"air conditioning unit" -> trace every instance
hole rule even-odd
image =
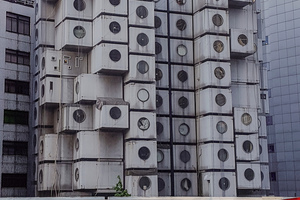
[[[195,81],[195,85],[196,89],[200,89],[209,86],[226,87],[230,87],[231,83],[231,70],[230,63],[224,62],[218,62],[208,61],[203,63],[195,65],[195,77],[196,77]]]
[[[128,29],[127,18],[125,17],[114,16],[106,15],[102,15],[94,19],[93,24],[93,45],[97,45],[101,42],[110,41],[110,42],[127,43],[128,41]]]
[[[56,26],[60,23],[66,19],[74,18],[80,20],[87,20],[85,21],[92,20],[93,18],[92,14],[93,8],[93,0],[78,1],[74,0],[70,0],[68,1],[58,1],[57,5],[56,3],[55,26]]]
[[[229,6],[231,8],[242,8],[253,3],[255,0],[254,1],[252,0],[228,0]]]
[[[129,55],[129,68],[128,72],[124,77],[124,81],[125,83],[130,82],[145,81],[150,82],[154,82],[155,80],[155,69],[154,71],[155,63],[155,57],[153,56],[130,55]]]
[[[199,155],[198,164],[199,170],[224,170],[235,169],[235,161],[234,148],[234,144],[224,143],[220,142],[222,143],[214,143],[202,144],[198,146]]]
[[[159,88],[169,88],[169,84],[168,69],[168,65],[166,64],[157,64],[156,63],[155,68],[156,66],[155,71],[156,87]],[[174,67],[176,66],[171,66]]]
[[[228,7],[228,0],[217,0],[219,1],[213,0],[203,0],[201,1],[197,0],[193,0],[193,11],[194,13],[200,10],[203,10],[201,9],[206,7],[210,8],[214,8],[217,9],[222,8],[227,9]]]
[[[125,167],[126,169],[135,168],[157,168],[157,148],[156,141],[145,141],[131,140],[133,141],[129,141],[125,142]]]
[[[44,20],[47,19],[50,21],[51,19],[53,22],[55,15],[55,4],[50,3],[42,0],[36,0],[35,9],[35,22],[37,22],[44,19]]]
[[[73,96],[74,96],[73,92],[74,82],[73,78],[62,78],[50,77],[46,77],[40,81],[40,89],[39,100],[40,106],[45,105],[57,104],[62,103],[73,103]]]
[[[170,27],[172,27],[170,30],[170,36],[173,37],[187,38],[192,39],[193,37],[193,16],[191,15],[174,14],[170,14]]]
[[[203,62],[207,60],[215,60],[219,61],[220,60],[225,61],[229,61],[230,59],[230,53],[229,36],[208,35],[205,35],[205,36],[197,38],[194,43],[194,62],[196,63]],[[207,48],[202,48],[205,46]]]
[[[174,182],[175,192],[175,196],[198,196],[198,190],[197,177],[197,173],[175,173],[174,176]]]
[[[173,118],[173,142],[184,143],[195,143],[197,142],[196,137],[196,123],[195,119],[183,118]]]
[[[128,103],[123,101],[123,99],[109,98],[97,98],[97,102],[94,106],[93,113],[93,120],[94,130],[99,129],[103,131],[122,131],[129,128],[129,107]]]
[[[260,163],[267,163],[269,162],[268,155],[268,142],[266,138],[259,138],[259,149],[260,159]]]
[[[237,195],[236,192],[236,176],[235,172],[203,172],[205,173],[201,173],[199,182],[202,186],[200,190],[201,190],[201,196],[216,197],[233,197]]]
[[[64,191],[68,191],[72,190],[72,167],[73,163],[43,163],[45,164],[40,164],[38,167],[38,175],[37,173],[38,178],[37,183],[37,187],[38,191],[52,191],[57,190]]]
[[[259,108],[260,100],[259,93],[260,95],[259,85],[247,84],[232,84],[231,87],[233,99],[232,100],[232,106],[235,107],[255,108],[255,109]]]
[[[129,194],[134,197],[157,197],[158,195],[158,190],[157,175],[141,175],[139,176],[126,176],[125,178],[125,182],[126,188]]]
[[[242,60],[233,60],[233,58],[230,62],[231,64],[231,72],[232,82],[244,83],[248,83],[257,84],[259,83],[260,76],[259,78],[259,65],[252,61]]]
[[[166,36],[168,35],[168,31],[167,26],[168,28],[167,17],[167,13],[165,12],[155,12],[154,20],[155,34],[157,36]],[[156,1],[155,6],[159,3],[161,2],[157,2]],[[160,8],[155,8],[158,9]]]
[[[146,84],[134,83],[130,83],[124,86],[124,100],[130,103],[130,109],[145,110],[154,110],[156,109],[155,104],[155,93],[156,89],[155,88],[155,84]]]
[[[75,162],[73,165],[73,177],[72,181],[74,190],[96,190],[100,193],[115,193],[114,187],[118,181],[117,177],[120,176],[122,180],[123,174],[123,162],[105,162],[85,161]]]
[[[38,22],[37,23],[35,26],[35,48],[37,48],[41,46],[49,46],[54,47],[55,43],[55,25],[53,21],[46,21],[42,20]]]
[[[262,165],[261,163],[260,167],[261,165],[261,189],[264,190],[270,190],[270,186],[269,171],[269,166],[267,165]]]
[[[169,113],[169,92],[165,90],[157,90],[156,93],[156,113],[162,115],[168,115]]]
[[[145,29],[133,27],[130,27],[129,30],[129,52],[132,53],[149,54],[154,55],[155,53],[155,30],[153,29]]]
[[[192,13],[193,11],[193,7],[192,3],[193,4],[192,0],[176,1],[178,0],[172,0],[170,1],[169,2],[169,10],[171,11],[185,13]]]
[[[255,50],[253,31],[240,29],[230,29],[230,33],[231,37],[230,36],[231,42],[231,57],[238,58],[244,58],[250,55],[254,54]]]
[[[170,175],[171,177],[170,173],[158,173],[158,196],[165,197],[163,196],[168,197],[166,196],[170,197],[171,195],[171,180]]]
[[[55,29],[55,49],[58,50],[64,49],[73,51],[77,51],[79,46],[81,50],[89,50],[91,49],[93,45],[92,40],[92,34],[93,32],[92,27],[93,23],[88,21],[74,20],[66,19],[66,20],[60,23]]]
[[[197,170],[197,154],[196,145],[175,145],[173,146],[174,152],[174,169],[177,170]]]
[[[172,104],[172,113],[173,115],[190,116],[195,116],[195,93],[193,92],[187,92],[177,91],[173,91],[172,94],[173,103]]]
[[[233,117],[229,116],[208,115],[210,116],[208,116],[197,118],[197,124],[198,142],[219,141],[233,142],[234,141],[233,124]]]
[[[50,126],[50,127],[54,125],[55,124],[54,119],[54,114],[53,109],[49,108],[50,107],[42,106],[40,108],[38,101],[36,102],[34,102],[33,115],[33,126],[36,127],[45,127]]]
[[[258,133],[258,120],[257,109],[251,108],[234,108],[234,118],[235,132],[240,133]]]
[[[103,14],[122,15],[126,16],[128,11],[127,12],[128,2],[126,1],[105,1],[93,0],[93,19],[94,19],[100,15]]]
[[[167,117],[156,117],[156,129],[157,141],[162,142],[169,142],[170,140],[170,135],[169,118]]]
[[[90,131],[82,131],[77,133],[73,143],[73,150],[74,148],[73,154],[74,160],[94,159],[109,160],[119,161],[123,159],[123,134],[119,133],[115,133],[113,134],[108,132]]]
[[[237,188],[240,189],[261,189],[261,173],[260,164],[248,163],[237,163]]]
[[[170,42],[170,46],[171,62],[178,63],[194,64],[193,63],[193,54],[194,56],[193,49],[193,42],[189,40],[178,40],[172,39]]]
[[[260,89],[268,90],[266,89],[270,88],[268,86],[268,71],[267,67],[266,67],[263,65],[261,65],[260,68]]]
[[[231,114],[232,112],[232,94],[230,89],[229,89],[208,88],[208,89],[201,90],[197,90],[196,93],[196,114],[197,116],[206,114],[211,113],[216,113]]]
[[[193,90],[195,89],[194,84],[194,76],[195,78],[194,71],[194,67],[178,65],[173,65],[172,68],[171,72],[172,74],[172,88],[177,89],[186,89]],[[162,66],[164,67],[169,68],[166,66]]]
[[[168,39],[166,38],[155,37],[155,53],[156,61],[167,62],[169,60],[168,57]]]
[[[195,38],[203,35],[204,34],[229,34],[229,15],[228,11],[224,10],[216,9],[203,9],[203,10],[194,14],[194,36]]]
[[[266,116],[258,116],[258,133],[260,137],[266,137],[267,135],[266,119]]]
[[[118,98],[122,98],[123,94],[122,77],[120,76],[111,76],[92,74],[82,74],[75,78],[73,83],[74,87],[74,101],[75,103],[80,102],[96,102],[98,96],[99,97]],[[91,85],[98,87],[90,90]]]
[[[129,25],[141,26],[154,27],[154,2],[145,2],[140,1],[130,0],[128,1],[129,7],[128,5],[129,11],[128,9],[129,14],[128,19],[129,17]]]
[[[125,135],[125,139],[155,139],[156,137],[156,113],[152,112],[132,112],[134,111],[130,112],[130,128]]]
[[[167,144],[159,144],[157,147],[157,169],[160,170],[169,170],[171,169],[170,162],[170,150],[171,146]]]
[[[166,11],[167,11],[167,1],[162,1],[158,0],[160,1],[155,1],[155,10]]]
[[[260,111],[259,109],[260,113],[268,114],[269,112],[269,94],[268,90],[260,90],[260,106],[259,104]]]
[[[236,160],[251,161],[258,161],[259,159],[259,145],[258,136],[257,134],[254,134],[250,135],[235,135],[236,141]]]

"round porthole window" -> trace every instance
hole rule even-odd
[[[110,110],[110,114],[111,118],[116,120],[120,118],[121,116],[121,112],[120,108],[116,107],[112,107]]]
[[[112,61],[117,62],[121,59],[121,54],[118,50],[114,49],[110,51],[109,56]]]
[[[219,27],[220,26],[223,24],[223,17],[219,14],[215,14],[212,18],[213,23],[214,25]]]
[[[164,128],[162,124],[163,123],[157,122],[156,123],[156,127],[157,135],[159,135],[163,132]]]
[[[238,37],[238,43],[242,46],[243,46],[247,45],[248,41],[248,39],[246,35],[242,34],[241,33]]]
[[[139,185],[142,190],[148,190],[151,186],[151,181],[148,177],[142,176],[144,177],[141,177],[139,181]]]
[[[160,95],[156,95],[156,106],[158,109],[161,105],[162,107],[163,101],[163,100],[161,96]]]
[[[35,106],[34,111],[34,120],[38,119],[37,118],[37,108]]]
[[[79,140],[80,139],[76,138],[75,144],[74,147],[75,145],[75,150],[78,151],[79,149],[79,144],[80,146],[79,141]]]
[[[245,178],[249,181],[252,181],[253,180],[255,175],[253,170],[249,168],[245,170],[244,174]]]
[[[138,99],[142,102],[144,102],[148,101],[149,97],[149,92],[145,89],[140,89],[137,94]]]
[[[179,133],[183,136],[187,136],[189,134],[190,130],[189,126],[187,124],[183,123],[179,125],[179,130],[178,128]]]
[[[162,47],[160,43],[156,42],[155,43],[155,54],[157,55],[161,53],[162,51]]]
[[[38,41],[38,32],[39,32],[37,28],[35,31],[35,40]]]
[[[81,39],[84,37],[85,37],[86,33],[86,29],[85,31],[84,27],[80,26],[77,26],[73,29],[73,33],[76,38]]]
[[[45,88],[44,83],[41,88],[41,96],[44,97],[45,93]]]
[[[139,35],[138,33],[137,39],[137,43],[141,45],[141,46],[145,46],[149,43],[149,39],[147,35],[144,33],[140,33]]]
[[[258,128],[262,127],[261,126],[261,121],[262,120],[258,119]]]
[[[185,21],[186,20],[180,19],[176,22],[176,27],[181,31],[185,30],[187,25]]]
[[[144,6],[139,6],[138,8],[137,6],[136,12],[137,16],[142,19],[146,18],[148,15],[148,9]]]
[[[120,4],[120,0],[109,0],[109,1],[111,5],[116,6]]]
[[[261,181],[265,180],[264,179],[264,175],[262,171],[261,172]]]
[[[143,160],[147,160],[150,156],[150,151],[147,147],[143,146],[145,147],[141,147],[138,152],[138,154],[139,158]]]
[[[247,126],[251,124],[252,122],[252,118],[250,114],[246,113],[245,113],[241,116],[241,120],[243,124]]]
[[[81,123],[85,121],[86,117],[86,116],[85,112],[81,109],[78,109],[74,111],[73,114],[73,118],[77,123]]]
[[[215,99],[215,100],[217,104],[217,105],[222,106],[224,106],[226,103],[226,97],[222,94],[218,94]]]
[[[79,88],[80,84],[77,80],[75,87],[76,94],[78,94],[79,93],[80,87]]]
[[[114,21],[110,23],[109,28],[112,33],[116,34],[120,32],[121,28],[120,24],[118,22]]]
[[[149,66],[147,62],[143,60],[141,62],[140,60],[137,64],[137,70],[142,74],[144,74],[148,72],[149,68]]]
[[[243,150],[247,153],[251,153],[253,150],[253,146],[252,142],[247,140],[247,142],[246,140],[243,144]]]
[[[180,160],[185,163],[189,162],[190,160],[190,153],[188,151],[184,150],[180,153]]]
[[[218,157],[220,161],[225,162],[228,158],[228,154],[227,150],[223,149],[220,149],[218,152]]]
[[[41,141],[39,146],[39,150],[40,154],[44,154],[43,153],[44,146],[43,141]]]
[[[222,177],[219,181],[219,186],[221,190],[225,191],[230,187],[230,183],[228,179],[224,177]]]
[[[163,161],[164,159],[164,154],[161,150],[157,150],[157,162],[159,163]]]
[[[218,40],[214,42],[213,45],[214,50],[219,53],[223,51],[224,49],[224,45],[222,41]]]
[[[177,4],[182,5],[184,5],[186,2],[186,0],[176,0]]]
[[[145,130],[149,129],[150,125],[150,122],[147,118],[143,117],[138,120],[138,124],[137,124],[139,129],[144,131]]]
[[[86,4],[84,0],[75,0],[73,3],[74,8],[78,11],[82,11],[86,8]]]
[[[161,192],[165,187],[165,183],[163,179],[162,178],[158,178],[158,192]]]
[[[215,67],[214,73],[216,78],[221,79],[223,79],[225,76],[225,70],[221,67],[217,67],[216,69]]]
[[[45,62],[45,57],[42,58],[42,64],[41,62],[42,66],[42,70],[46,69],[45,68],[46,62],[45,64],[46,60]]]
[[[225,134],[223,133],[227,132],[228,126],[227,128],[227,124],[223,121],[219,121],[216,126],[217,131],[221,134]]]
[[[38,67],[38,55],[36,53],[35,58],[35,67]]]
[[[262,147],[259,143],[259,153],[261,156],[262,152]]]
[[[162,71],[158,68],[156,68],[155,71],[155,77],[156,81],[160,81],[162,79],[163,75]]]
[[[39,183],[42,183],[43,181],[43,171],[41,169],[39,172]]]
[[[181,181],[181,185],[180,183],[182,190],[187,191],[189,191],[191,187],[191,181],[189,179],[185,178]]]
[[[178,79],[182,82],[185,82],[188,78],[188,73],[186,71],[182,70],[180,71],[179,71],[177,75]]]
[[[33,146],[36,147],[37,139],[37,137],[35,133],[33,136]]]
[[[155,25],[154,24],[155,28],[157,28],[161,27],[162,22],[160,18],[157,16],[156,15],[154,19]]]
[[[189,103],[189,102],[187,98],[182,96],[182,97],[179,98],[178,103],[179,106],[184,109],[188,107]]]
[[[36,94],[38,89],[38,85],[37,81],[35,81],[34,86],[34,91]]]
[[[184,56],[187,54],[187,50],[186,46],[181,44],[181,46],[180,44],[177,48],[177,53],[178,55],[183,57]]]
[[[77,167],[75,171],[75,177],[74,175],[76,182],[79,180],[79,169]]]

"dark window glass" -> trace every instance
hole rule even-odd
[[[266,124],[267,126],[272,125],[273,125],[273,120],[272,116],[266,116]]]
[[[28,123],[29,113],[25,111],[9,110],[4,110],[4,123],[9,124],[13,124],[28,125]]]
[[[143,176],[145,177],[141,177],[139,181],[139,185],[142,190],[148,190],[151,186],[151,180],[147,177]]]
[[[156,55],[161,53],[162,49],[162,47],[160,43],[156,42],[155,43],[155,53]]]
[[[121,58],[121,54],[118,50],[114,49],[115,50],[112,50],[109,54],[110,59],[115,62],[118,62]]]
[[[176,27],[181,31],[185,30],[186,28],[186,24],[185,20],[181,19],[179,19],[176,23]]]
[[[78,11],[83,11],[86,7],[85,1],[83,0],[75,0],[73,3],[74,8]]]
[[[163,125],[161,124],[163,123],[157,122],[156,123],[156,130],[158,135],[162,133],[164,129]]]
[[[6,14],[6,31],[21,34],[26,35],[30,35],[30,17],[28,17],[12,13],[8,12]]]
[[[112,107],[110,110],[110,114],[111,118],[115,119],[115,120],[120,118],[121,116],[121,110],[117,107]]]
[[[181,186],[182,190],[187,191],[191,188],[192,185],[190,180],[186,178],[184,178],[181,182]]]
[[[269,144],[268,147],[268,152],[270,153],[274,153],[275,152],[275,148],[274,144]]]
[[[156,68],[155,71],[155,77],[156,81],[160,81],[161,80],[163,76],[163,72],[158,68]]]
[[[149,39],[147,35],[144,33],[140,33],[139,35],[138,33],[137,39],[137,43],[141,45],[141,46],[145,46],[149,43]]]
[[[116,34],[120,32],[121,28],[120,24],[118,22],[114,21],[110,23],[109,28],[112,33]]]
[[[13,80],[5,79],[5,92],[8,93],[12,93],[25,95],[29,95],[29,82]]]
[[[4,187],[22,187],[26,188],[27,186],[27,174],[2,174],[1,186]]]
[[[185,163],[189,162],[191,157],[189,152],[185,150],[183,150],[180,154],[180,160]]]
[[[120,4],[120,0],[109,0],[110,3],[114,6],[116,6]]]
[[[3,155],[22,155],[27,156],[28,154],[28,143],[26,142],[21,142],[7,141],[3,141]]]
[[[155,22],[154,20],[155,24],[155,28],[157,28],[161,27],[162,21],[161,23],[161,19],[157,16],[155,16]]]
[[[270,181],[277,181],[276,172],[271,172],[270,175]]]
[[[165,187],[165,183],[163,179],[162,178],[158,178],[158,190],[159,192],[163,190]]]
[[[163,100],[161,96],[160,95],[156,95],[156,107],[158,108],[163,104]]]
[[[249,181],[252,181],[253,180],[255,175],[253,170],[249,168],[245,170],[244,174],[245,178]]]
[[[182,96],[182,97],[179,98],[178,103],[179,106],[184,109],[187,107],[188,107],[189,103],[188,99],[187,98]]]
[[[147,160],[150,156],[150,151],[147,147],[143,146],[145,147],[141,147],[138,152],[138,154],[140,158],[140,159],[145,160]]]
[[[222,177],[219,181],[219,187],[224,191],[228,189],[230,185],[230,183],[228,179],[224,177]]]
[[[86,117],[86,115],[84,111],[80,109],[78,109],[74,111],[73,114],[73,118],[77,123],[81,123],[85,121]]]
[[[180,71],[179,71],[177,75],[178,79],[182,82],[184,82],[188,79],[188,75],[186,71],[182,70]]]
[[[138,8],[137,6],[136,12],[137,16],[141,18],[142,19],[146,18],[148,15],[148,9],[144,6],[139,6]]]
[[[5,60],[6,62],[11,63],[19,64],[24,65],[30,66],[30,53],[28,52],[17,51],[17,50],[6,49]]]

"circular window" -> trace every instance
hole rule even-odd
[[[75,177],[74,175],[76,182],[79,180],[79,169],[77,167],[75,171]]]
[[[79,85],[80,87],[80,83],[77,81],[75,86],[76,94],[78,94],[80,89]]]
[[[157,135],[161,134],[162,133],[164,129],[163,125],[159,122],[156,122],[156,127]]]
[[[158,192],[162,191],[165,187],[165,183],[163,179],[162,178],[158,178]]]
[[[154,20],[155,24],[155,28],[157,28],[161,27],[162,22],[160,18],[157,16],[155,16]]]
[[[261,181],[265,180],[264,179],[264,175],[262,171],[261,172]]]
[[[186,2],[186,0],[176,0],[177,4],[182,5],[184,5]]]
[[[40,170],[39,175],[39,183],[42,183],[43,181],[43,172],[44,171]]]
[[[186,71],[182,70],[180,71],[179,71],[177,75],[178,79],[182,82],[184,82],[188,79],[188,75]]]
[[[246,140],[243,144],[243,150],[247,153],[251,153],[253,150],[253,146],[252,142],[247,140],[247,142]]]
[[[74,111],[73,114],[73,118],[77,123],[81,123],[85,121],[86,117],[86,116],[85,112],[81,109],[78,109]]]
[[[163,161],[164,159],[164,154],[161,150],[157,150],[157,162],[159,163]]]
[[[139,158],[143,160],[147,160],[150,156],[150,150],[148,148],[144,146],[145,147],[141,147],[138,152]]]
[[[43,150],[44,146],[43,141],[41,141],[39,146],[39,150],[40,154],[43,154]]]
[[[219,121],[216,126],[217,131],[221,134],[225,134],[223,133],[227,132],[228,126],[227,128],[227,124],[223,121]]]
[[[149,66],[147,62],[143,60],[141,62],[140,60],[137,64],[137,70],[142,74],[144,74],[148,72],[149,68]]]
[[[246,113],[245,113],[241,116],[241,120],[243,124],[247,126],[251,124],[252,122],[252,118],[250,114]]]
[[[148,101],[149,97],[149,92],[145,89],[140,89],[137,94],[138,99],[143,102],[144,102]]]
[[[44,83],[41,88],[41,96],[44,97],[45,93],[45,88]]]
[[[162,79],[163,75],[162,71],[158,68],[156,68],[155,71],[155,77],[156,81],[160,81]]]
[[[116,34],[120,32],[121,28],[120,24],[118,22],[114,21],[110,23],[109,28],[112,33]]]
[[[219,181],[219,186],[221,189],[221,190],[225,191],[226,190],[230,187],[230,183],[228,179],[224,177],[222,177]]]
[[[161,53],[162,51],[162,47],[160,43],[156,42],[155,43],[155,53],[156,55]]]
[[[144,6],[139,6],[138,8],[137,6],[136,12],[137,16],[142,19],[146,18],[148,15],[148,11],[146,7]]]
[[[76,137],[75,146],[76,151],[78,151],[79,147],[80,143],[79,145],[79,139],[77,138]]]
[[[182,96],[182,97],[179,98],[178,103],[180,107],[184,109],[188,107],[189,103],[188,99],[187,98]]]
[[[214,73],[216,78],[221,79],[223,79],[225,76],[225,70],[221,67],[217,67],[216,69],[215,67]]]
[[[247,45],[248,41],[248,39],[246,35],[242,34],[241,33],[238,37],[238,43],[242,46],[243,46]]]
[[[145,46],[149,43],[149,39],[147,35],[144,33],[140,33],[139,35],[138,33],[137,39],[137,43],[141,45],[141,46]]]
[[[258,119],[258,128],[262,127],[261,126],[261,121],[262,120]]]
[[[184,150],[180,153],[180,159],[182,162],[187,163],[189,160],[190,162],[190,153],[188,151]]]
[[[219,27],[220,26],[223,24],[223,17],[219,14],[215,14],[212,18],[213,23],[214,25]]]
[[[73,30],[73,34],[74,34],[76,38],[80,39],[84,37],[85,37],[86,33],[86,30],[81,26],[76,26]]]
[[[45,69],[45,63],[46,65],[45,61],[46,63],[45,58],[46,57],[43,57],[42,60],[42,69]]]
[[[187,191],[191,188],[191,181],[188,179],[186,178],[182,180],[180,185],[181,185],[182,190]]]
[[[120,118],[121,116],[121,112],[120,108],[116,107],[112,107],[110,110],[110,114],[111,118],[116,120]]]
[[[35,81],[34,86],[34,91],[36,94],[38,89],[38,85],[37,81]]]
[[[186,136],[189,134],[190,130],[189,126],[187,124],[183,123],[179,126],[179,129],[178,130],[181,135]]]
[[[150,122],[147,118],[143,117],[139,119],[138,122],[138,128],[142,130],[146,130],[149,129],[150,125]]]
[[[112,61],[117,62],[121,59],[121,54],[118,50],[114,49],[115,50],[110,51],[109,56]]]
[[[249,181],[252,181],[253,180],[255,175],[253,170],[249,168],[245,170],[244,174],[245,178]]]
[[[33,146],[36,147],[37,137],[35,133],[33,136]]]
[[[180,19],[176,22],[176,27],[181,31],[185,30],[187,25],[185,21],[186,20]]]
[[[215,99],[215,100],[217,104],[217,105],[222,106],[224,106],[226,103],[226,97],[222,94],[218,94]]]
[[[83,11],[86,7],[85,1],[83,0],[75,0],[73,3],[74,8],[78,11]]]
[[[262,152],[262,147],[259,143],[259,153],[261,156]]]
[[[38,67],[38,55],[36,53],[35,58],[35,67]]]
[[[160,95],[156,95],[156,107],[158,108],[163,104],[163,100],[161,96]]]
[[[180,56],[185,56],[187,54],[187,50],[186,46],[181,44],[181,46],[180,44],[177,48],[177,54]]]
[[[214,42],[213,45],[214,50],[219,53],[223,51],[224,49],[224,45],[222,41],[218,40]]]
[[[38,119],[37,118],[37,108],[35,106],[34,111],[34,120]]]
[[[223,149],[220,149],[218,152],[218,156],[219,160],[222,160],[220,161],[225,162],[228,158],[228,154],[227,150]]]
[[[37,28],[35,31],[35,40],[38,41],[38,32],[39,32]]]
[[[113,4],[111,5],[116,6],[120,4],[120,0],[109,0],[110,4]]]
[[[139,185],[142,190],[148,190],[151,186],[151,181],[148,177],[142,176],[144,177],[141,177],[139,181]]]

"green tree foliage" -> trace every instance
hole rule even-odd
[[[120,197],[128,197],[132,195],[128,194],[127,189],[124,189],[122,183],[120,176],[116,177],[118,178],[118,182],[114,188],[115,191],[116,189],[116,193],[115,196]]]

